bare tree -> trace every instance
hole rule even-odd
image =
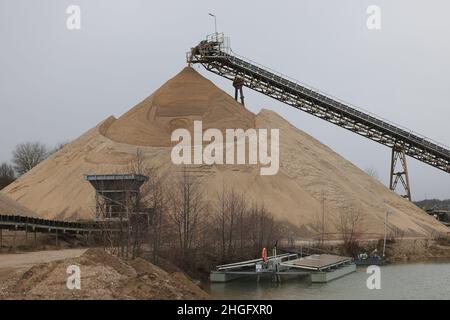
[[[13,152],[13,161],[15,171],[20,175],[24,174],[40,163],[41,161],[45,160],[48,155],[48,148],[43,144],[39,142],[26,142],[28,143],[23,143],[16,146]]]
[[[239,241],[241,253],[244,249],[244,247],[246,240],[247,235],[246,234],[246,230],[248,227],[248,222],[247,224],[248,216],[248,211],[247,204],[245,200],[245,195],[241,194],[237,202],[236,210],[238,218],[239,234]]]
[[[376,168],[372,167],[370,167],[365,170],[366,174],[367,174],[371,177],[378,181],[380,181],[380,179],[377,171]]]
[[[346,253],[354,255],[358,245],[358,240],[363,231],[362,227],[363,217],[361,210],[356,209],[350,206],[346,206],[340,213],[336,222],[336,227],[338,231],[342,236]]]
[[[5,162],[0,165],[0,190],[2,189],[11,183],[15,180],[15,175],[14,168],[9,164]]]
[[[149,240],[151,246],[153,243],[153,249],[159,248],[160,232],[159,228],[162,222],[163,210],[165,210],[164,193],[162,186],[161,180],[154,168],[146,165],[143,152],[138,148],[135,159],[131,162],[129,167],[128,172],[146,176],[148,179],[141,188],[137,198],[128,203],[132,206],[127,209],[128,217],[128,237],[132,252],[132,257],[135,258],[139,256],[141,252],[141,248],[145,240]],[[158,222],[158,228],[151,230],[151,222]],[[151,231],[158,231],[157,238],[151,236]],[[154,260],[158,254],[154,249]],[[159,217],[154,217],[156,213]]]
[[[313,220],[312,227],[320,236],[319,240],[319,244],[322,245],[324,244],[324,240],[326,232],[325,205],[325,194],[323,191],[321,194],[321,207],[320,211],[316,211],[315,215]]]
[[[166,213],[168,209],[166,192],[163,178],[154,173],[149,175],[148,191],[144,191],[143,196],[148,207],[152,209],[151,225],[149,231],[149,242],[152,249],[152,257],[154,262],[157,264],[164,241],[164,237],[166,234],[167,226],[166,228],[167,220]]]
[[[238,241],[241,252],[243,250],[246,237],[247,237],[245,228],[247,224],[247,207],[244,194],[238,194],[234,189],[228,190],[223,187],[222,192],[217,195],[217,204],[214,215],[216,228],[220,236],[220,253],[222,262],[234,258],[236,248],[236,244]]]
[[[181,252],[182,263],[187,262],[188,255],[191,250],[195,248],[195,241],[198,235],[200,228],[200,216],[205,213],[206,204],[203,198],[202,190],[197,177],[192,173],[190,173],[185,166],[181,173],[181,177],[178,178],[171,189],[169,209],[169,214],[175,229],[175,233],[178,239],[178,245]]]
[[[6,163],[8,162],[3,162],[0,166],[0,176],[5,177],[15,178],[15,174],[14,169],[11,164]]]
[[[218,195],[218,202],[215,217],[216,215],[217,228],[219,232],[220,238],[219,249],[220,247],[221,260],[222,264],[225,260],[226,253],[227,233],[227,224],[228,224],[226,215],[227,211],[226,204],[225,188],[223,186],[222,193]]]
[[[136,159],[132,164],[131,172],[144,175],[148,177],[148,181],[141,187],[141,192],[140,207],[148,211],[149,217],[149,224],[146,235],[147,240],[152,252],[152,256],[153,262],[157,263],[159,258],[160,252],[164,243],[165,238],[168,232],[167,220],[168,200],[166,184],[167,176],[159,174],[157,168],[147,166],[145,163],[143,154],[139,149],[137,152]]]
[[[275,241],[278,240],[279,234],[278,230],[282,226],[278,223],[276,223],[274,218],[270,212],[266,209],[264,205],[258,205],[257,203],[253,203],[250,210],[248,223],[249,227],[249,232],[251,236],[251,241],[253,245],[253,254],[260,254],[262,248],[265,247],[271,248]]]
[[[68,142],[61,142],[59,143],[58,143],[53,147],[49,150],[48,151],[48,156],[49,156],[61,150],[68,144],[70,143]]]

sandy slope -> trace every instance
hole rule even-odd
[[[125,173],[138,148],[143,152],[147,165],[169,172],[176,172],[181,169],[172,165],[170,158],[170,135],[173,129],[181,127],[191,129],[193,120],[203,120],[203,128],[278,128],[280,132],[280,170],[276,176],[261,176],[257,165],[224,165],[202,166],[202,184],[207,197],[213,200],[224,185],[231,186],[238,191],[245,192],[248,198],[264,203],[278,219],[285,220],[310,231],[322,207],[321,200],[323,194],[325,198],[327,231],[333,232],[340,212],[346,211],[349,207],[362,213],[364,220],[362,225],[365,232],[383,234],[385,212],[389,209],[391,231],[410,236],[431,236],[436,233],[449,231],[445,227],[413,205],[395,194],[352,164],[315,139],[291,125],[274,112],[263,110],[257,115],[252,114],[213,84],[192,69],[186,68],[149,97],[118,119],[111,117],[83,135],[2,191],[32,209],[43,217],[63,219],[91,218],[93,214],[94,194],[92,187],[84,180],[83,175],[91,173]]]
[[[209,295],[192,282],[187,276],[181,273],[170,274],[150,263],[140,258],[129,261],[124,261],[107,253],[101,249],[91,249],[78,253],[74,251],[62,250],[55,252],[41,252],[42,257],[37,262],[32,253],[22,254],[34,262],[31,268],[20,265],[12,266],[4,270],[0,264],[0,299],[120,299],[208,299]],[[68,274],[67,267],[77,265],[80,269],[81,290],[68,290],[67,285]],[[8,272],[2,280],[3,270]],[[54,259],[58,255],[60,259]],[[13,260],[7,255],[9,260]]]
[[[193,120],[203,120],[203,129],[214,128],[223,130],[229,128],[241,128],[246,129],[254,127],[255,116],[235,101],[227,94],[216,87],[212,82],[208,81],[191,68],[185,68],[182,72],[170,80],[153,94],[126,113],[104,130],[104,135],[115,141],[134,145],[149,146],[171,146],[170,137],[173,130],[180,128],[186,128],[191,129]]]
[[[38,217],[38,215],[37,215],[29,209],[24,206],[8,196],[0,193],[0,214],[5,215],[22,215],[32,217]]]

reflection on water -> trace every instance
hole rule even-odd
[[[370,299],[450,299],[450,263],[440,263],[395,264],[381,267],[381,290],[369,290],[366,285],[366,281],[369,276],[365,267],[358,268],[357,272],[326,284],[314,284],[307,280],[299,278],[282,279],[282,283],[278,285],[271,283],[268,279],[257,283],[255,278],[241,279],[224,284],[210,284],[210,292],[214,299],[361,299],[365,300]]]

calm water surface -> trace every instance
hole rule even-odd
[[[396,264],[381,267],[381,290],[369,290],[366,285],[367,278],[371,275],[366,273],[366,267],[359,267],[357,272],[325,284],[312,284],[309,280],[293,278],[285,280],[279,285],[271,284],[269,280],[262,280],[258,285],[254,278],[238,280],[224,284],[210,284],[210,292],[214,299],[361,299],[365,300],[370,299],[450,299],[450,262],[434,263]]]

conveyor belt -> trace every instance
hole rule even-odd
[[[214,34],[192,49],[188,56],[188,63],[201,63],[207,70],[231,80],[238,78],[243,85],[296,108],[387,146],[393,148],[399,148],[408,155],[420,161],[446,172],[450,174],[450,152],[449,148],[430,139],[382,119],[329,96],[278,73],[234,54],[226,43],[226,38],[221,34]]]
[[[81,234],[99,232],[119,232],[120,230],[119,226],[115,223],[108,223],[96,221],[76,222],[72,222],[52,220],[43,219],[24,216],[12,215],[0,215],[0,229],[17,230],[31,231],[47,233],[62,233]]]

